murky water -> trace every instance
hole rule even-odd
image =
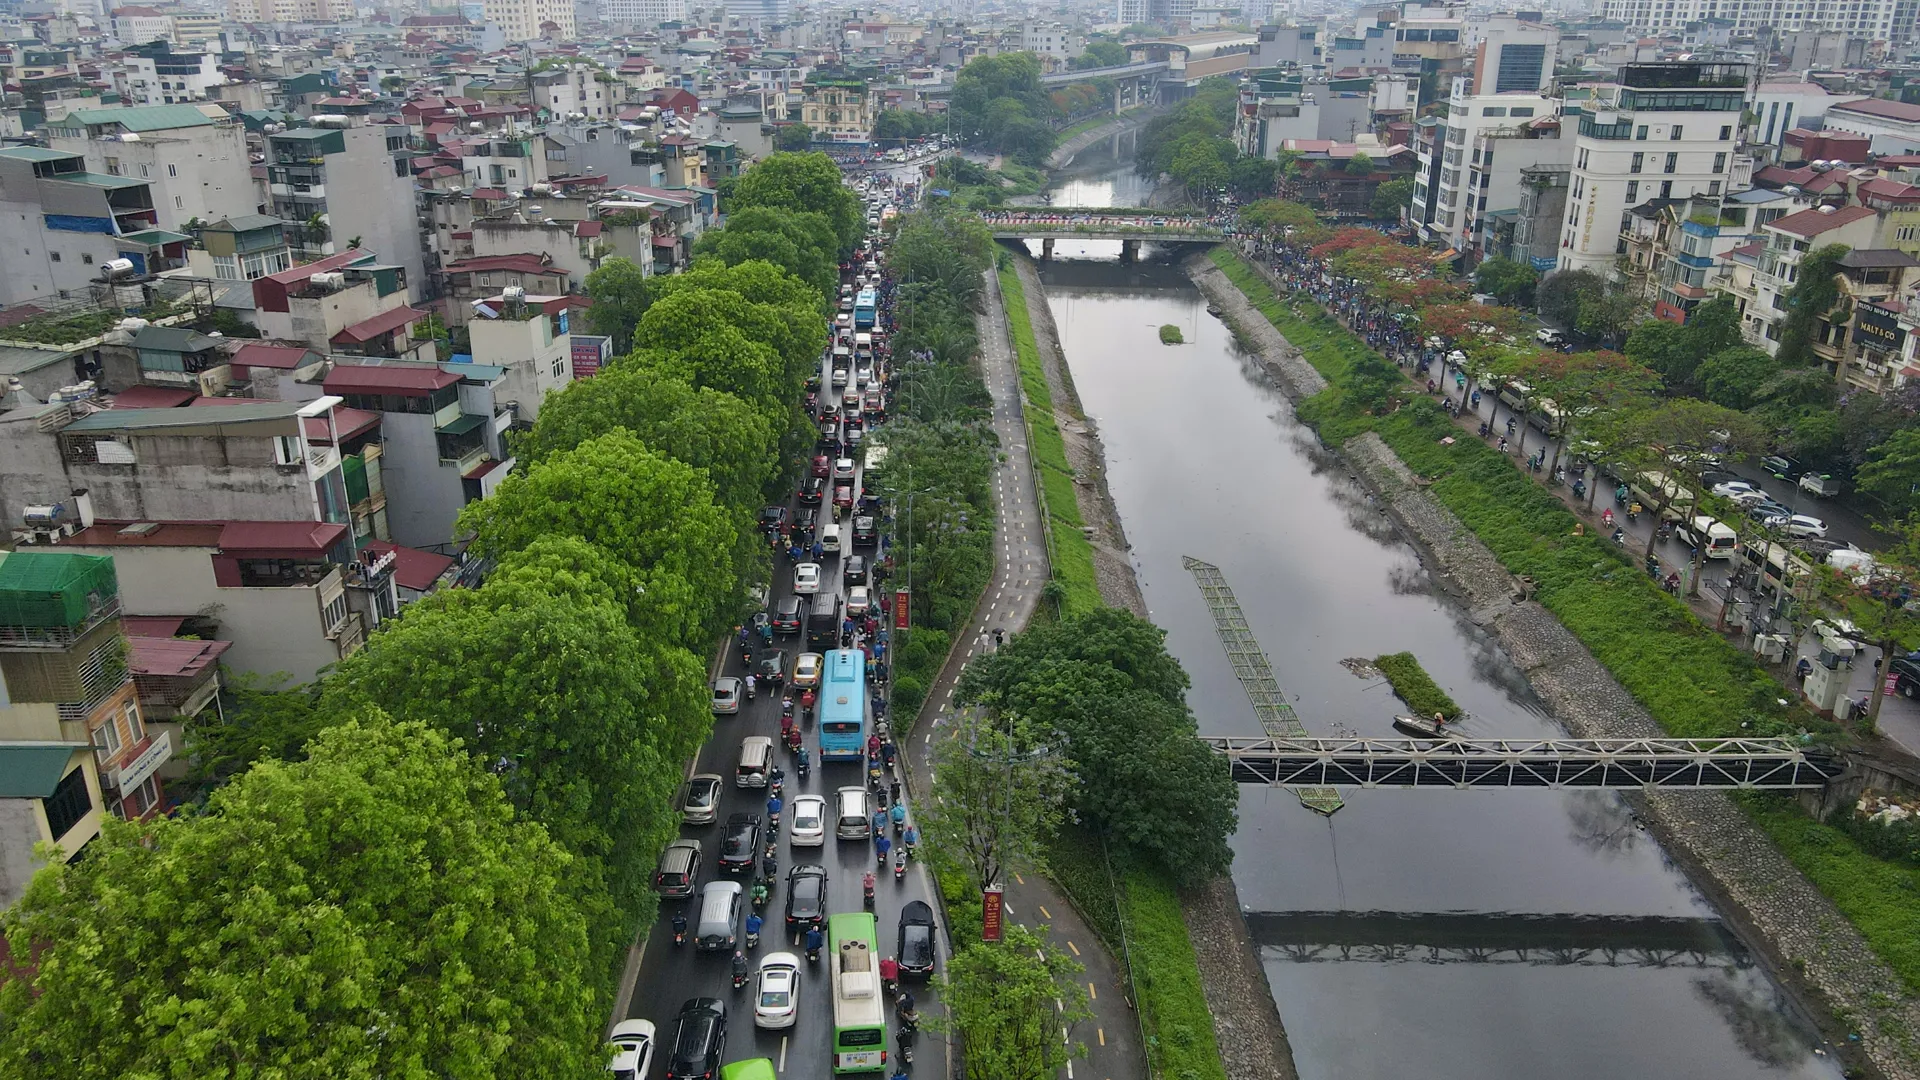
[[[1809,1027],[1736,943],[1675,940],[1661,927],[1709,925],[1714,913],[1611,794],[1532,791],[1355,791],[1331,820],[1306,811],[1288,792],[1249,788],[1243,793],[1235,875],[1243,904],[1252,912],[1365,913],[1345,917],[1261,920],[1291,930],[1262,952],[1303,1077],[1560,1078],[1838,1076]],[[1185,278],[1169,265],[1118,266],[1116,244],[1060,242],[1043,278],[1081,398],[1105,437],[1111,490],[1123,517],[1149,607],[1195,683],[1189,699],[1207,734],[1260,735],[1260,728],[1215,636],[1210,615],[1181,559],[1188,554],[1220,566],[1307,727],[1315,733],[1389,736],[1397,703],[1383,682],[1356,677],[1340,661],[1407,649],[1470,714],[1468,734],[1528,736],[1557,733],[1501,650],[1432,589],[1416,557],[1364,492],[1270,390]],[[1135,201],[1124,176],[1077,178],[1056,205]],[[1589,916],[1569,938],[1563,921],[1503,917],[1534,914]],[[1159,346],[1154,329],[1179,324],[1188,344]]]

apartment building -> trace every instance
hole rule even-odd
[[[1711,19],[1725,24],[1735,33],[1751,33],[1762,28],[1787,34],[1809,31],[1833,31],[1855,37],[1906,42],[1913,40],[1915,8],[1908,0],[1603,0],[1599,13],[1607,20],[1623,22],[1631,31],[1682,32]]]
[[[356,249],[258,278],[252,282],[256,325],[271,339],[302,343],[316,351],[364,356],[435,360],[434,343],[411,337],[412,328],[431,313],[408,305],[408,279],[405,267],[377,261],[374,254]]]
[[[515,43],[541,40],[568,41],[576,38],[576,18],[573,0],[482,0],[481,6],[485,22],[497,25],[506,41]]]
[[[1559,269],[1586,269],[1610,276],[1615,259],[1623,253],[1628,211],[1646,200],[1723,195],[1730,180],[1745,97],[1745,65],[1686,62],[1626,65],[1614,81],[1597,85],[1579,112],[1567,216],[1561,240]]]
[[[208,88],[226,83],[226,77],[219,67],[218,55],[207,52],[173,52],[167,42],[161,41],[149,45],[137,46],[119,59],[115,69],[115,83],[123,100],[138,105],[154,105],[204,101]]]
[[[1759,228],[1760,249],[1751,276],[1751,301],[1742,307],[1742,330],[1748,341],[1773,355],[1778,349],[1780,326],[1788,313],[1787,298],[1799,276],[1799,264],[1809,252],[1835,244],[1862,249],[1875,248],[1883,222],[1880,213],[1863,206],[1839,207],[1821,206],[1778,218]],[[1734,289],[1737,301],[1749,299]]]
[[[531,75],[533,105],[551,117],[584,120],[607,120],[612,118],[625,97],[624,88],[617,78],[598,66],[581,60],[574,60]]]
[[[656,26],[666,22],[684,20],[687,16],[686,0],[603,0],[601,7],[601,19],[618,27],[639,27]]]
[[[88,172],[148,180],[160,228],[180,233],[189,221],[207,222],[255,208],[256,196],[243,126],[216,105],[173,104],[126,108],[76,109],[45,127],[50,149],[84,156]]]
[[[471,359],[476,365],[501,369],[500,378],[491,385],[500,406],[512,411],[515,424],[529,425],[536,420],[544,397],[572,382],[571,326],[574,315],[571,306],[581,301],[565,296],[502,292],[469,304],[475,316],[466,323],[472,348]]]
[[[7,306],[38,300],[84,298],[101,279],[106,263],[125,258],[136,276],[184,266],[189,237],[159,228],[150,181],[88,171],[84,155],[30,146],[0,148],[0,249],[8,252],[7,272],[0,276],[0,303]]]
[[[1920,150],[1920,104],[1874,98],[1865,98],[1832,105],[1827,109],[1824,126],[1826,130],[1850,133],[1869,137],[1873,154],[1888,155],[1910,154]]]
[[[270,213],[289,223],[288,240],[297,259],[322,259],[355,247],[382,252],[406,269],[408,282],[422,281],[424,266],[415,217],[414,186],[406,151],[406,128],[395,125],[358,125],[345,117],[325,119],[326,126],[301,127],[265,135]]]
[[[849,144],[863,144],[869,141],[875,118],[872,96],[865,79],[817,73],[808,77],[802,88],[801,122],[813,130],[815,141]]]

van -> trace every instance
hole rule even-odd
[[[840,527],[838,523],[828,523],[821,526],[816,538],[824,554],[837,554],[841,552],[842,546]]]
[[[1738,538],[1735,530],[1710,516],[1700,515],[1681,525],[1680,530],[1683,539],[1699,549],[1702,557],[1716,559],[1732,559],[1738,547]]]
[[[735,779],[736,786],[742,788],[764,788],[768,786],[768,771],[771,765],[773,750],[773,740],[766,736],[750,736],[743,739]]]
[[[660,856],[653,887],[664,899],[686,899],[694,895],[703,852],[701,842],[691,839],[681,839],[670,844]]]
[[[735,950],[740,919],[742,885],[735,881],[712,881],[701,890],[700,910],[695,930],[697,948],[704,951],[718,951],[731,952]]]
[[[847,786],[837,789],[835,801],[836,813],[835,836],[840,839],[855,840],[867,839],[870,835],[872,826],[866,789],[859,786]]]

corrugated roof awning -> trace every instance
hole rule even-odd
[[[405,305],[379,314],[348,327],[335,334],[331,340],[336,343],[344,341],[362,343],[393,332],[413,322],[429,317],[429,313]]]
[[[468,433],[485,424],[489,418],[484,415],[463,413],[444,425],[436,428],[436,434],[449,435],[460,435]]]
[[[85,744],[71,743],[0,743],[0,798],[47,798],[54,793],[76,751],[85,748]]]

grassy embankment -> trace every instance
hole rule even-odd
[[[1193,1080],[1226,1080],[1192,945],[1185,924],[1177,891],[1167,876],[1154,870],[1121,865],[1109,870],[1096,838],[1070,830],[1055,841],[1049,853],[1050,873],[1117,957],[1128,965],[1135,1003],[1148,1038],[1147,1051],[1155,1074]],[[1069,613],[1103,605],[1094,573],[1092,548],[1083,531],[1072,472],[1054,416],[1052,398],[1038,351],[1024,291],[1015,268],[1008,261],[1000,268],[1000,281],[1016,350],[1032,459],[1042,494],[1054,579],[1063,587],[1061,607]]]
[[[1471,437],[1441,445],[1441,437],[1459,432],[1423,394],[1386,417],[1370,415],[1343,399],[1342,385],[1354,361],[1368,352],[1363,342],[1310,302],[1296,304],[1276,297],[1262,276],[1232,251],[1218,247],[1211,256],[1223,272],[1332,385],[1300,405],[1299,412],[1333,446],[1367,430],[1375,431],[1413,472],[1432,482],[1430,490],[1472,530],[1510,572],[1536,578],[1539,599],[1637,699],[1664,729],[1675,736],[1792,735],[1804,730],[1834,731],[1803,712],[1778,703],[1793,697],[1745,652],[1707,627],[1595,535],[1573,536],[1576,520],[1563,503],[1521,471],[1509,457]],[[1910,990],[1920,989],[1920,869],[1867,854],[1840,829],[1814,821],[1783,796],[1742,797],[1741,801],[1757,824],[1842,911]]]

